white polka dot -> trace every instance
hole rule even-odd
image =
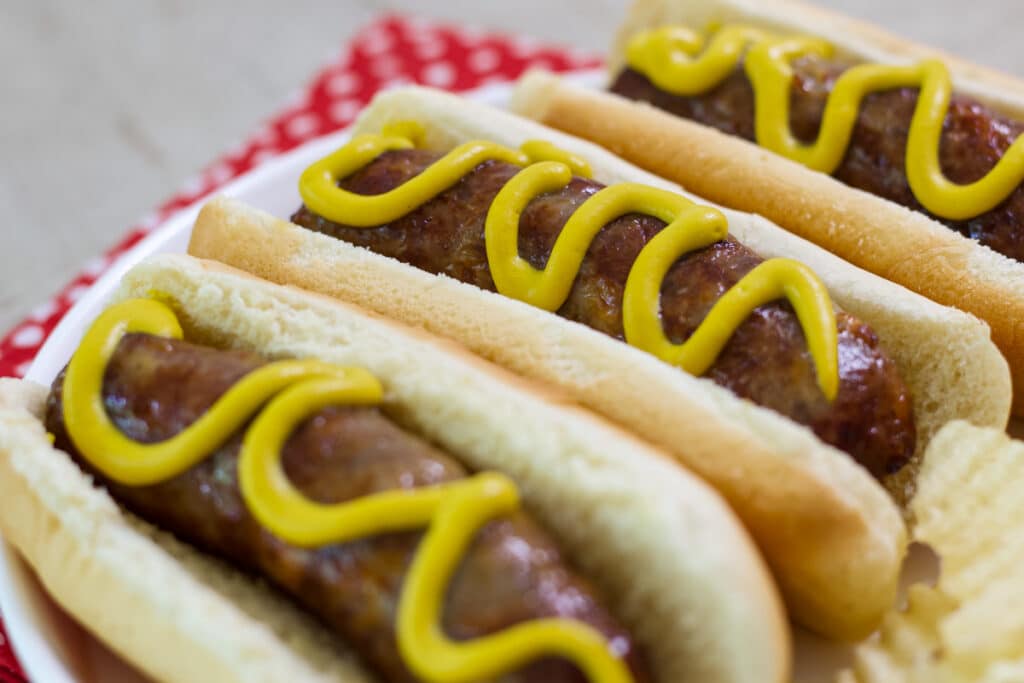
[[[480,81],[479,85],[488,85],[493,84],[506,83],[510,80],[507,76],[500,74],[494,74],[484,78]]]
[[[105,258],[101,257],[100,258],[96,258],[88,262],[83,269],[83,273],[91,277],[97,277],[105,271],[109,264],[109,260]]]
[[[455,68],[450,64],[446,62],[437,62],[426,67],[421,74],[422,80],[429,85],[441,88],[450,87],[455,81],[456,75]]]
[[[279,140],[279,134],[276,126],[269,124],[260,130],[252,137],[252,141],[257,144],[276,145]]]
[[[16,331],[11,338],[12,345],[19,348],[31,348],[37,346],[44,338],[44,331],[39,325],[29,324]]]
[[[595,55],[579,48],[571,48],[566,54],[567,59],[575,65],[579,65],[591,63],[595,61]]]
[[[89,289],[89,285],[77,285],[73,287],[66,293],[65,298],[72,303],[77,302]]]
[[[441,34],[437,31],[435,27],[429,24],[411,27],[411,30],[403,37],[409,42],[415,44],[425,44],[438,42],[444,40]]]
[[[377,55],[385,53],[392,48],[394,42],[390,35],[382,29],[368,31],[358,43],[360,49],[367,55]]]
[[[521,57],[527,56],[536,52],[539,48],[539,43],[533,39],[521,36],[519,36],[510,41],[510,48],[513,53]]]
[[[317,116],[311,113],[306,113],[295,116],[285,124],[285,129],[290,136],[297,138],[304,138],[309,136],[316,132],[320,126],[320,122]]]
[[[31,361],[28,361],[21,364],[16,367],[14,372],[17,377],[24,377],[28,372],[31,366]]]
[[[206,176],[209,183],[214,186],[218,186],[226,182],[234,176],[234,172],[231,166],[227,164],[217,164],[206,171]]]
[[[474,50],[468,57],[468,64],[471,69],[477,72],[486,72],[494,70],[501,63],[501,56],[497,49],[489,47]]]
[[[447,52],[447,45],[441,40],[427,42],[422,42],[415,45],[415,53],[420,59],[427,60],[432,60],[440,58]]]
[[[340,123],[346,123],[355,117],[363,107],[361,101],[350,99],[345,99],[332,104],[330,108],[330,115],[333,120]]]
[[[326,84],[326,91],[333,96],[344,96],[350,94],[359,88],[360,84],[360,79],[358,75],[352,72],[342,72],[329,78]]]
[[[399,76],[383,83],[380,88],[382,90],[386,90],[410,85],[414,82],[405,76]]]
[[[553,64],[549,59],[545,58],[538,58],[530,61],[530,67],[548,70],[552,70],[555,68]]]
[[[423,33],[433,33],[436,29],[435,24],[431,20],[418,17],[409,17],[402,20],[405,27],[406,38],[414,39],[416,35]]]
[[[328,50],[325,60],[326,64],[340,63],[345,61],[350,57],[351,49],[350,45],[344,41],[342,41],[341,46]]]
[[[257,166],[274,157],[277,156],[277,152],[273,149],[260,149],[253,154],[251,158],[251,162],[253,166]]]
[[[200,176],[193,176],[185,181],[180,188],[180,193],[184,195],[195,195],[201,193],[204,188],[205,184],[203,180]]]
[[[371,71],[376,78],[383,80],[393,78],[401,73],[403,69],[402,61],[396,57],[386,56],[374,60],[370,67]]]
[[[457,40],[467,46],[472,46],[478,44],[487,38],[486,32],[478,27],[469,26],[461,27],[455,31],[454,35]]]
[[[284,106],[284,110],[296,110],[304,108],[307,102],[307,93],[303,90],[296,90],[289,93],[285,101]]]
[[[29,317],[33,320],[39,322],[45,321],[47,319],[55,313],[57,309],[57,304],[52,300],[42,303],[32,310]]]
[[[235,159],[239,159],[243,157],[249,145],[248,141],[242,141],[237,142],[227,149],[225,156],[226,158]]]
[[[156,211],[152,211],[143,216],[143,217],[139,222],[138,226],[144,230],[151,230],[157,226],[161,221],[161,217]]]

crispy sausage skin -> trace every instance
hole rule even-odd
[[[879,478],[899,470],[914,451],[916,437],[909,393],[893,361],[881,350],[877,336],[867,325],[846,313],[838,312],[841,385],[837,399],[831,405],[818,388],[814,367],[796,316],[786,301],[760,307],[738,329],[706,376],[740,395],[811,427],[821,439],[844,450]],[[297,224],[370,249],[434,273],[441,273],[490,291],[495,289],[486,257],[484,234],[485,214],[498,191],[520,168],[491,160],[480,165],[447,191],[395,222],[380,227],[358,228],[335,224],[302,207],[291,218]],[[558,314],[622,340],[622,295],[627,276],[641,248],[666,225],[651,216],[627,215],[605,226],[591,244],[571,292]],[[763,260],[731,237],[707,248],[685,255],[672,266],[662,287],[662,320],[668,337],[678,344],[691,335],[723,293]],[[564,189],[537,197],[527,206],[520,221],[520,254],[536,267],[543,267],[562,226],[579,206],[602,187],[598,182],[576,177]],[[358,194],[376,194],[392,189],[422,171],[439,157],[425,150],[390,151],[339,184]]]
[[[903,88],[870,94],[864,100],[845,157],[833,175],[837,180],[920,212],[1010,258],[1024,262],[1024,189],[1020,185],[1005,201],[991,211],[966,221],[955,221],[937,217],[920,206],[909,186],[904,167],[908,134],[918,95],[918,89]],[[976,181],[990,171],[1024,129],[1024,122],[1011,120],[972,99],[954,94],[944,123],[940,146],[940,164],[949,180],[962,184]],[[707,93],[692,97],[676,96],[658,89],[645,75],[628,68],[615,79],[610,90],[628,98],[648,102],[656,107],[754,142],[754,103],[752,87],[741,66],[729,78]],[[811,143],[817,136],[826,102],[839,76],[853,64],[805,56],[793,61],[794,77],[791,92],[790,126],[796,138]]]
[[[46,423],[59,448],[73,455],[82,467],[96,477],[120,503],[143,518],[247,572],[264,576],[350,643],[385,681],[407,683],[415,680],[403,666],[395,638],[395,616],[403,579],[423,533],[396,533],[310,551],[281,542],[253,519],[240,495],[236,467],[242,433],[235,434],[218,451],[178,477],[153,486],[126,487],[107,480],[77,456],[64,427],[62,415],[62,374],[55,382],[48,401]],[[592,586],[569,567],[550,536],[524,512],[492,521],[481,530],[453,578],[444,614],[444,628],[453,639],[473,639],[525,620],[553,616],[580,619],[607,635],[616,651],[626,658],[638,683],[650,681],[642,656],[631,638],[601,604]],[[283,451],[283,465],[292,482],[308,497],[322,503],[337,503],[388,489],[420,487],[466,477],[467,470],[447,454],[393,423],[380,409],[343,407],[322,410],[303,423],[290,438]],[[234,382],[266,361],[254,354],[220,350],[144,335],[125,336],[108,366],[103,388],[105,405],[118,428],[131,438],[148,444],[172,437],[201,416]],[[583,682],[582,675],[566,661],[551,659],[536,662],[502,681]]]

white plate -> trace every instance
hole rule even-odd
[[[86,681],[133,683],[146,680],[114,656],[52,603],[30,570],[11,547],[0,540],[0,607],[6,628],[24,669],[34,683],[82,683]],[[127,269],[154,253],[185,253],[193,222],[206,197],[171,217],[116,262],[70,310],[41,349],[25,378],[48,386],[67,362],[88,324],[99,314]],[[347,140],[348,132],[342,131],[312,141],[249,172],[215,192],[237,198],[280,217],[288,216],[301,202],[297,189],[297,179],[304,168]],[[849,661],[849,648],[829,643],[804,632],[796,633],[797,666],[796,681],[820,681],[833,679],[832,672]],[[507,104],[511,91],[510,84],[495,84],[469,93],[465,96],[501,107]],[[600,87],[605,75],[597,70],[573,73],[568,77],[583,85]]]

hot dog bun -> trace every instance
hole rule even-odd
[[[117,299],[157,295],[176,311],[188,339],[216,346],[256,350],[271,357],[308,357],[367,368],[385,385],[385,401],[408,426],[450,452],[472,469],[497,469],[516,479],[528,509],[553,533],[581,571],[604,589],[612,608],[649,655],[658,681],[784,681],[790,672],[789,632],[777,593],[755,547],[726,503],[705,483],[638,439],[458,348],[346,304],[261,281],[223,266],[180,256],[164,256],[138,266],[124,277]],[[280,600],[175,544],[125,515],[68,458],[51,447],[39,422],[22,408],[0,408],[0,530],[25,556],[55,599],[116,651],[160,681],[368,681],[319,629],[310,629]]]
[[[556,385],[577,400],[667,450],[719,489],[732,504],[764,550],[796,619],[822,633],[851,639],[868,633],[895,594],[896,578],[904,547],[904,531],[893,506],[876,483],[847,456],[821,443],[807,430],[773,412],[753,406],[712,383],[671,369],[651,356],[591,330],[510,299],[443,277],[437,277],[340,241],[295,226],[230,200],[214,200],[203,209],[193,232],[190,253],[226,262],[274,281],[292,283],[341,298],[460,341],[475,352],[521,374]],[[755,216],[727,211],[732,233],[765,256],[788,255],[810,264],[829,285],[837,303],[874,325],[914,393],[921,447],[941,424],[958,416],[988,425],[1005,426],[1011,392],[1005,362],[988,338],[988,328],[969,315],[936,305],[891,283],[868,274]],[[430,89],[409,88],[380,95],[359,120],[355,132],[378,131],[389,122],[413,119],[426,126],[426,147],[444,150],[469,139],[488,139],[513,147],[530,138],[546,139],[586,159],[601,182],[635,181],[678,191],[678,187],[633,167],[598,147],[500,111]]]
[[[983,246],[920,213],[859,190],[741,139],[613,95],[553,84],[542,87],[535,82],[532,94],[523,98],[531,116],[551,126],[592,140],[629,160],[719,204],[759,214],[859,266],[943,304],[972,313],[990,324],[993,340],[1008,360],[1015,386],[1024,388],[1024,265]],[[927,58],[940,58],[951,70],[955,91],[975,98],[1012,117],[1024,119],[1024,82],[889,34],[873,26],[821,8],[789,0],[639,0],[634,3],[620,31],[610,61],[612,75],[621,70],[626,41],[641,30],[679,23],[701,30],[713,22],[740,23],[825,38],[841,53],[861,60],[885,63],[905,63]],[[1024,415],[1024,391],[1015,392],[1013,414]]]

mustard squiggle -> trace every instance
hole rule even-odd
[[[151,485],[175,477],[205,458],[256,414],[245,434],[238,461],[239,482],[243,500],[256,519],[273,534],[294,545],[313,548],[387,533],[428,527],[405,580],[398,607],[397,630],[399,651],[411,673],[428,683],[464,683],[497,678],[543,657],[560,656],[576,664],[591,683],[633,683],[632,675],[602,634],[580,621],[554,618],[532,620],[465,643],[447,638],[440,624],[447,584],[477,531],[490,520],[513,513],[520,506],[516,483],[501,473],[485,472],[453,482],[410,490],[386,491],[339,504],[325,505],[309,500],[290,483],[281,463],[281,451],[288,437],[302,421],[326,406],[378,404],[384,392],[378,380],[364,369],[310,361],[278,361],[257,369],[235,384],[201,418],[173,438],[151,445],[128,440],[112,423],[103,404],[102,383],[108,362],[125,334],[136,332],[181,339],[183,333],[171,308],[153,299],[135,299],[110,307],[93,323],[71,361],[64,382],[64,417],[69,436],[82,456],[106,476],[125,485]]]
[[[835,48],[825,40],[803,37],[779,37],[749,26],[735,25],[719,30],[704,50],[704,38],[685,27],[672,26],[638,34],[629,42],[626,62],[666,92],[688,97],[709,91],[735,71],[747,48],[744,67],[755,93],[755,136],[759,144],[774,152],[829,175],[837,169],[847,150],[863,99],[870,93],[912,86],[921,90],[909,130],[905,164],[908,181],[915,198],[931,213],[952,220],[966,220],[988,212],[1006,199],[1024,180],[1024,138],[1018,138],[989,173],[974,183],[960,184],[949,181],[942,171],[939,156],[942,127],[950,102],[952,83],[948,68],[940,60],[930,59],[908,66],[862,64],[850,68],[838,78],[827,101],[817,141],[807,146],[793,136],[789,124],[790,89],[794,74],[790,63],[796,58],[809,55],[831,58]]]
[[[756,307],[780,298],[788,299],[796,311],[814,361],[819,386],[830,402],[837,395],[839,384],[837,331],[833,306],[825,286],[810,269],[790,259],[771,259],[746,275],[713,309],[685,344],[673,344],[665,335],[660,316],[660,285],[672,264],[686,253],[712,244],[727,236],[727,218],[717,209],[698,205],[678,194],[635,183],[621,183],[605,188],[588,198],[573,214],[560,232],[543,271],[534,268],[518,254],[518,230],[521,213],[533,198],[568,185],[579,162],[566,163],[567,153],[553,146],[530,141],[522,147],[532,153],[514,151],[494,143],[475,141],[460,145],[406,183],[379,195],[358,195],[337,187],[338,181],[372,160],[371,150],[407,149],[415,143],[404,137],[387,135],[362,135],[305,171],[300,180],[300,192],[309,209],[336,222],[359,227],[378,226],[395,220],[444,191],[484,159],[497,159],[525,167],[500,189],[485,219],[485,249],[497,292],[549,311],[557,311],[568,297],[590,243],[606,224],[628,213],[650,214],[668,224],[641,252],[628,275],[623,297],[625,341],[695,375],[707,372],[737,327]],[[472,163],[467,160],[467,150],[473,150]]]

